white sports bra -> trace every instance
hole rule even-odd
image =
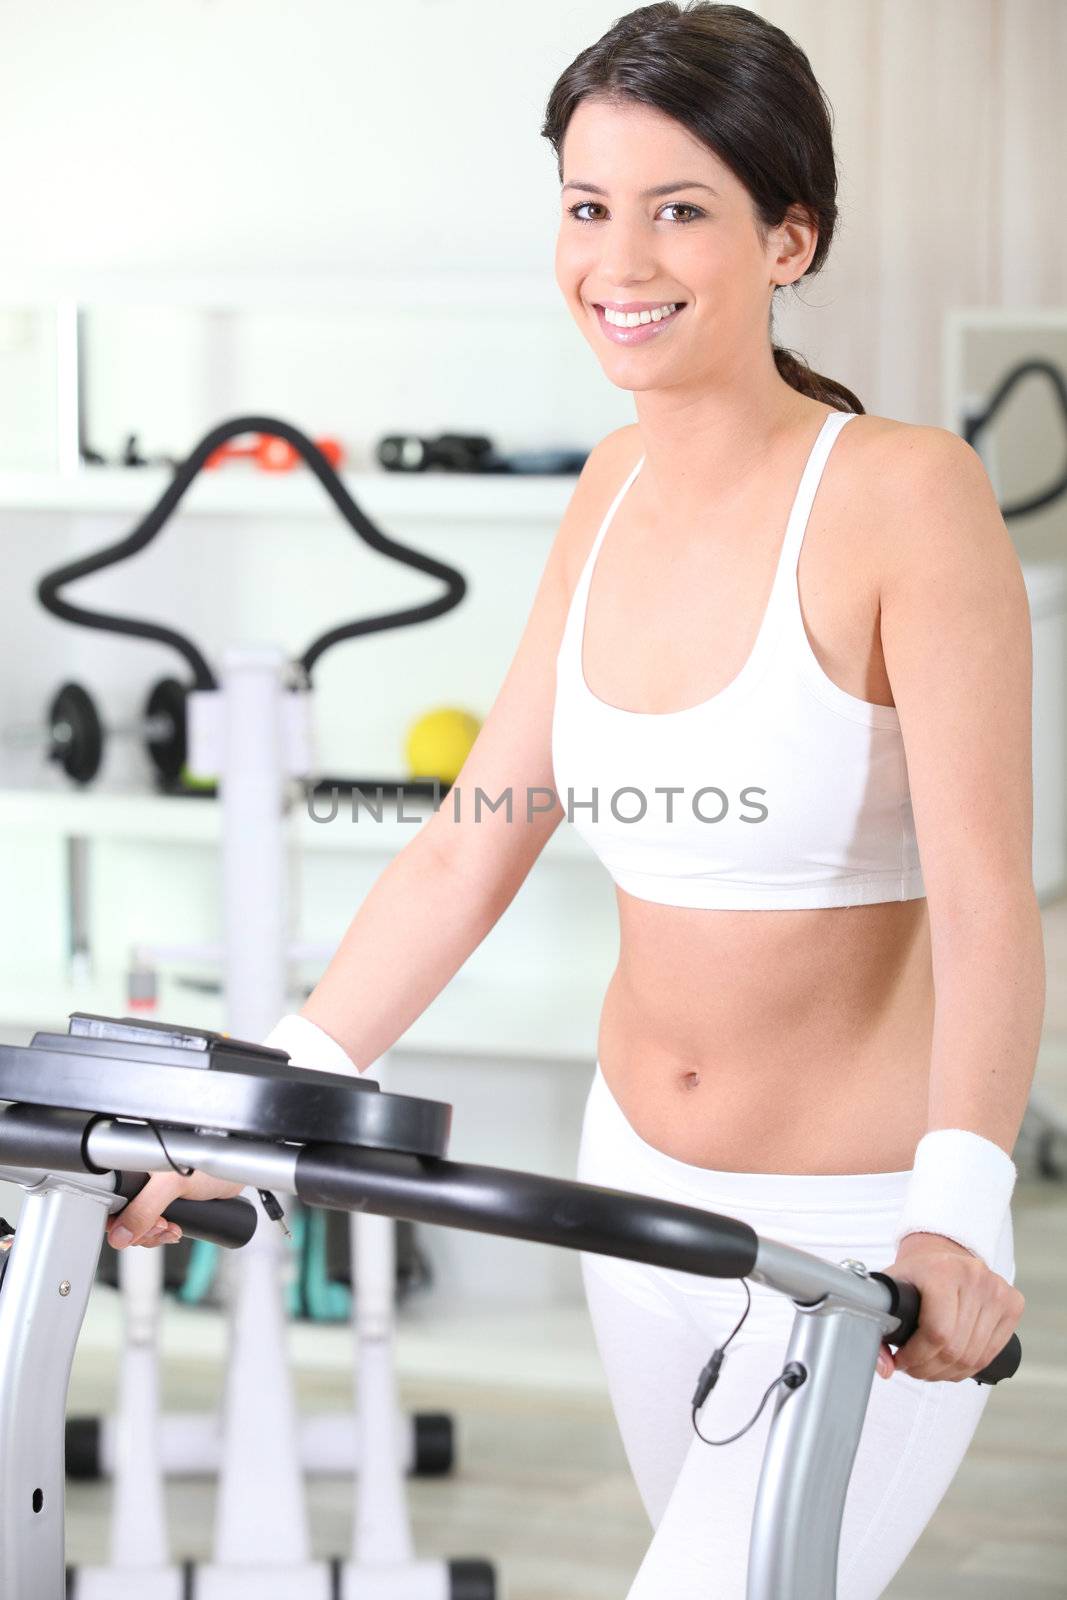
[[[624,892],[645,900],[686,907],[772,909],[838,906],[922,898],[925,893],[916,840],[905,756],[897,710],[857,699],[828,679],[811,648],[801,614],[797,581],[799,555],[814,497],[831,447],[852,413],[830,412],[810,453],[791,510],[768,604],[751,654],[738,675],[718,694],[695,706],[664,713],[631,712],[604,702],[587,687],[581,660],[588,592],[596,557],[619,504],[645,462],[643,455],[620,488],[604,517],[572,596],[557,660],[551,747],[556,791],[567,816]]]

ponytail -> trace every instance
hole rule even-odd
[[[785,382],[802,394],[838,410],[862,414],[865,408],[855,394],[839,382],[815,372],[801,355],[782,346],[772,345],[772,350],[778,372]]]

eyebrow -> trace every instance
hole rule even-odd
[[[705,190],[716,198],[720,198],[717,192],[707,184],[694,180],[683,180],[651,187],[642,191],[639,198],[650,198],[657,197],[686,188],[699,188]],[[606,195],[608,191],[593,184],[577,180],[572,180],[562,185],[562,190],[578,189],[600,195]]]

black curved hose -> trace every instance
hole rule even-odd
[[[1031,358],[1021,362],[1007,372],[998,384],[984,409],[966,420],[964,438],[973,446],[976,438],[986,429],[1017,386],[1025,378],[1036,374],[1048,378],[1062,413],[1067,437],[1067,382],[1061,369],[1052,362],[1042,358]],[[1024,499],[1000,506],[1005,521],[1037,511],[1054,502],[1067,491],[1067,450],[1062,472],[1048,487]]]
[[[252,431],[285,439],[306,462],[353,531],[376,551],[442,580],[446,587],[444,595],[423,605],[361,619],[331,629],[310,644],[299,660],[309,679],[314,666],[328,648],[345,639],[429,620],[450,610],[462,600],[468,585],[457,569],[393,540],[381,532],[355,503],[328,459],[303,432],[280,419],[251,415],[224,422],[207,433],[180,467],[156,504],[124,539],[98,552],[62,566],[40,579],[36,595],[44,608],[62,620],[88,627],[149,639],[175,649],[193,672],[193,689],[216,689],[219,683],[200,650],[185,636],[160,624],[77,607],[61,597],[59,590],[73,581],[117,563],[141,551],[163,527],[210,456],[229,439]]]

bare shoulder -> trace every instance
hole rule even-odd
[[[942,560],[954,564],[993,562],[1002,569],[1018,560],[983,462],[971,445],[948,429],[865,415],[856,417],[845,432],[853,436],[847,456],[850,486],[860,494],[867,512],[876,563],[883,579],[918,563],[927,565]]]
[[[851,471],[878,502],[890,507],[899,495],[934,490],[938,499],[984,489],[991,496],[992,488],[980,456],[964,439],[947,429],[864,414],[855,417],[847,430]]]

